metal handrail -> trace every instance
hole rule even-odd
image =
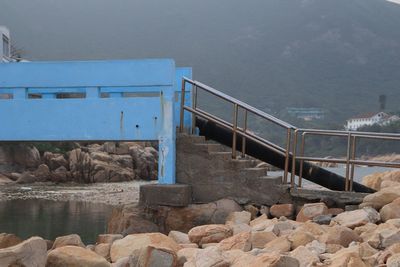
[[[180,132],[183,132],[184,128],[183,119],[185,110],[192,114],[192,133],[194,133],[196,116],[204,118],[232,131],[233,136],[232,145],[232,157],[236,159],[236,142],[238,134],[242,139],[242,155],[246,155],[246,139],[249,139],[274,151],[285,157],[283,182],[288,183],[288,173],[290,157],[292,157],[292,165],[290,182],[292,189],[295,185],[296,160],[300,160],[300,165],[298,182],[298,186],[301,187],[304,161],[329,162],[346,164],[346,176],[345,191],[351,191],[353,186],[354,170],[355,165],[378,166],[400,168],[400,162],[384,162],[356,159],[356,155],[357,139],[364,138],[368,138],[382,140],[393,140],[400,141],[400,134],[388,133],[363,132],[336,130],[304,129],[298,128],[269,114],[255,108],[241,101],[202,83],[183,77],[182,82],[180,117]],[[304,155],[304,149],[306,136],[314,135],[347,138],[347,153],[345,158],[334,158],[308,157]],[[249,131],[247,127],[248,113],[251,113],[287,130],[286,145],[284,148],[257,135]],[[233,105],[233,121],[229,122],[197,107],[198,93],[197,95],[198,88],[228,102]],[[185,105],[186,83],[193,85],[192,94],[192,107]],[[244,122],[242,128],[238,124],[238,118],[239,108],[244,109]],[[301,142],[299,156],[297,150],[299,133],[301,133]]]
[[[232,145],[232,158],[236,158],[237,151],[236,146],[238,134],[242,139],[242,155],[246,155],[246,139],[254,141],[284,156],[285,158],[285,162],[283,182],[287,184],[288,175],[289,161],[290,157],[291,135],[292,130],[296,129],[294,126],[270,115],[247,104],[202,83],[184,77],[182,81],[180,124],[180,130],[182,133],[184,128],[183,121],[184,111],[192,112],[192,133],[194,133],[196,116],[200,116],[232,131],[233,136]],[[249,132],[247,128],[248,113],[251,113],[286,129],[287,133],[286,144],[286,148],[283,148],[276,144]],[[233,118],[232,122],[228,122],[197,107],[198,95],[196,91],[200,89],[203,90],[211,94],[232,104],[233,104]],[[186,106],[184,102],[186,87],[186,83],[190,83],[193,87],[192,96],[192,107]],[[239,108],[244,109],[244,124],[242,127],[238,126],[238,120]]]

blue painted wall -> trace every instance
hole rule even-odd
[[[65,140],[84,141],[158,140],[160,149],[159,168],[159,183],[175,183],[175,141],[176,127],[179,123],[179,115],[181,80],[183,76],[191,78],[192,74],[191,68],[176,68],[173,60],[167,59],[150,59],[147,60],[111,61],[69,62],[46,62],[8,63],[0,64],[0,94],[11,94],[13,99],[0,99],[0,141],[61,141]],[[69,99],[56,98],[58,93],[78,93],[83,94],[83,98]],[[191,99],[190,93],[191,88],[187,88],[186,103],[190,103]],[[185,124],[190,125],[190,116],[185,115]],[[38,99],[29,98],[32,94],[42,96]]]

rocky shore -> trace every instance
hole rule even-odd
[[[35,237],[23,241],[11,234],[0,234],[0,266],[106,266],[110,267],[135,266],[197,266],[283,266],[287,267],[308,266],[355,266],[400,266],[400,185],[381,188],[378,192],[366,196],[359,206],[349,206],[345,209],[330,207],[329,201],[310,203],[299,206],[292,204],[277,204],[270,207],[253,205],[240,206],[232,200],[226,199],[206,204],[192,205],[184,208],[160,207],[156,208],[159,220],[163,217],[164,223],[151,218],[140,218],[144,213],[136,206],[128,205],[115,212],[109,223],[109,231],[114,233],[99,235],[96,244],[83,244],[79,236],[75,235],[62,236],[53,241]],[[391,178],[400,184],[400,175],[392,173]],[[169,227],[158,228],[161,224]]]
[[[83,144],[73,143],[71,150],[60,153],[55,153],[47,151],[40,152],[33,144],[13,144],[0,146],[0,185],[9,183],[28,184],[36,182],[49,182],[60,183],[64,182],[93,183],[120,182],[138,180],[157,180],[158,149],[156,143],[144,142],[107,142],[100,144]]]

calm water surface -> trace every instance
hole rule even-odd
[[[22,238],[25,239],[35,235],[48,239],[54,240],[58,236],[75,233],[81,236],[82,240],[85,244],[94,244],[98,234],[105,233],[108,219],[111,214],[112,207],[104,204],[96,204],[84,202],[60,202],[45,200],[11,200],[9,201],[0,202],[0,232],[13,233]]]

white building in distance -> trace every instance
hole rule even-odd
[[[400,117],[396,115],[390,115],[384,112],[380,112],[376,113],[368,113],[364,114],[351,118],[346,121],[345,129],[348,130],[354,131],[364,126],[370,126],[376,124],[384,126],[396,121],[400,120]]]
[[[0,63],[3,62],[10,62],[11,60],[11,48],[10,35],[10,31],[4,26],[0,26]]]

